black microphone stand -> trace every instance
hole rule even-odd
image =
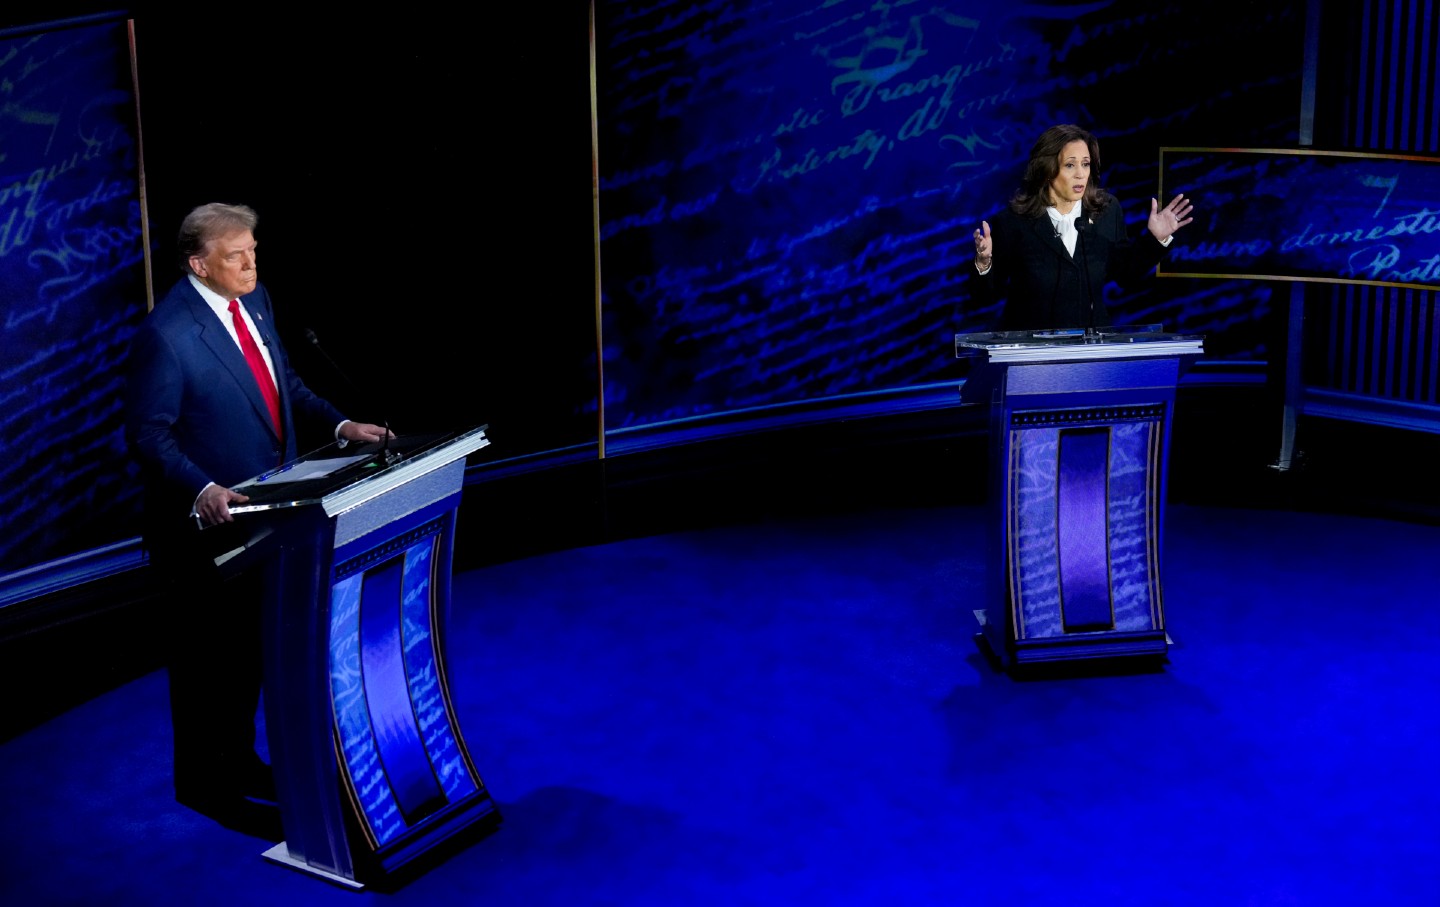
[[[1082,202],[1076,202],[1082,207],[1075,220],[1082,278],[1085,290],[1088,313],[1085,335],[1087,340],[1092,340],[1098,337],[1095,321],[1095,311],[1092,285],[1090,280],[1086,241],[1086,235],[1092,226],[1089,222]]]
[[[305,338],[319,353],[339,377],[354,390],[358,387],[325,350],[321,345],[316,334],[312,329],[307,327],[304,331]],[[384,431],[380,455],[381,460],[387,467],[402,458],[398,451],[391,451],[389,447],[390,431],[387,420],[381,419],[380,423]]]

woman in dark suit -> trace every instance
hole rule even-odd
[[[1109,280],[1127,287],[1142,278],[1159,263],[1177,230],[1192,221],[1192,205],[1181,193],[1162,208],[1152,197],[1146,233],[1134,242],[1127,235],[1119,202],[1097,184],[1100,161],[1098,142],[1092,134],[1072,124],[1048,128],[1034,144],[1021,186],[992,225],[986,221],[974,234],[976,250],[972,294],[982,305],[1005,299],[1001,328],[1007,330],[1102,327],[1111,324],[1102,291]]]

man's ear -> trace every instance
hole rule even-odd
[[[196,255],[192,255],[188,260],[188,264],[192,272],[197,276],[202,278],[206,276],[204,259],[200,256]]]

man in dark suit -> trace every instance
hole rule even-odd
[[[176,799],[227,824],[254,826],[256,800],[274,801],[273,778],[255,750],[255,719],[261,681],[259,576],[223,576],[213,558],[243,542],[229,506],[249,499],[231,488],[331,439],[360,442],[381,440],[389,430],[376,425],[349,421],[332,405],[312,392],[294,371],[276,334],[270,298],[256,276],[255,212],[244,206],[209,204],[195,209],[184,219],[177,242],[183,276],[142,323],[130,351],[126,435],[144,482],[144,535],[152,562],[168,591],[167,627]]]

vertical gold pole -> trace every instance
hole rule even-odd
[[[153,264],[151,257],[150,226],[148,216],[147,192],[143,148],[143,129],[140,116],[140,94],[138,72],[138,58],[135,36],[135,19],[127,19],[127,30],[132,81],[132,90],[135,106],[137,146],[137,175],[142,237],[147,312],[154,309]]]
[[[602,313],[600,225],[598,183],[598,115],[596,78],[595,11],[594,0],[590,1],[589,8],[590,92],[591,110],[592,178],[592,219],[594,250],[594,273],[593,277],[595,334],[597,365],[597,434],[599,458],[603,460],[606,454],[605,413],[605,386],[604,382]]]

